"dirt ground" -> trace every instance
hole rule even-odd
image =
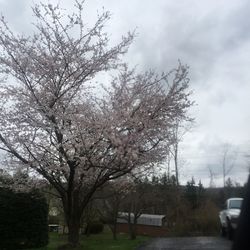
[[[157,238],[150,241],[145,245],[140,247],[136,249],[138,250],[230,250],[232,242],[226,239],[218,237],[174,237],[172,238]]]

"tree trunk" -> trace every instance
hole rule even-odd
[[[85,229],[85,232],[84,232],[87,237],[91,236],[90,235],[90,232],[89,227],[90,229],[90,224],[88,221]]]
[[[176,179],[176,183],[178,187],[179,185],[179,176],[178,161],[178,142],[175,143],[177,144],[173,147],[175,147],[174,150],[174,161],[175,167]]]
[[[115,210],[113,221],[113,239],[116,240],[117,240],[117,220],[119,212],[119,205],[118,205]]]
[[[81,212],[79,204],[79,193],[75,192],[71,192],[73,193],[67,195],[67,197],[63,199],[63,203],[64,211],[68,228],[68,244],[71,248],[75,248],[79,246],[79,237],[81,221]]]
[[[130,238],[131,240],[135,240],[136,238],[136,233],[137,219],[135,215],[134,214],[134,219],[135,220],[131,221],[131,217],[129,215],[129,222],[128,220],[129,226],[129,230]]]
[[[132,231],[132,225],[130,221],[128,221],[129,233],[130,239],[132,239],[132,233],[133,229]]]
[[[128,215],[127,221],[128,223],[128,227],[130,239],[132,239],[132,227],[131,218],[131,214],[129,210]]]
[[[113,232],[112,230],[113,234],[113,239],[116,240],[117,240],[117,224],[118,223],[114,222],[113,227]]]
[[[68,227],[68,244],[73,248],[77,248],[75,247],[79,246],[79,240],[80,224],[80,217],[79,219],[75,218],[73,218],[69,220]]]
[[[135,240],[136,238],[136,224],[130,223],[129,228],[130,226],[130,238],[131,240]]]

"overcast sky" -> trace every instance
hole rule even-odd
[[[196,104],[191,112],[195,120],[195,125],[191,131],[186,134],[181,145],[181,179],[182,183],[194,176],[197,182],[200,178],[205,185],[209,184],[209,167],[215,175],[214,184],[219,187],[222,183],[222,158],[224,150],[223,144],[230,143],[227,165],[234,163],[234,167],[229,176],[235,181],[242,183],[246,182],[248,170],[246,154],[250,153],[250,64],[250,23],[249,19],[250,7],[250,1],[246,0],[153,0],[88,0],[85,4],[86,23],[90,23],[96,18],[97,10],[102,11],[102,7],[112,13],[112,18],[105,29],[111,34],[111,42],[115,44],[127,31],[136,29],[138,34],[126,57],[131,66],[138,65],[138,69],[143,70],[152,68],[159,72],[168,71],[177,65],[179,59],[185,64],[190,66],[190,84],[194,93],[192,97]],[[32,17],[30,6],[40,1],[32,0],[0,0],[0,10],[6,18],[13,29],[20,32],[27,33],[33,28],[30,24]],[[73,0],[49,1],[53,3],[59,2],[65,10],[72,10]]]

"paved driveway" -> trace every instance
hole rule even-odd
[[[137,250],[230,250],[232,242],[228,240],[218,237],[175,237],[171,238],[157,238],[150,241],[144,246],[140,246]]]

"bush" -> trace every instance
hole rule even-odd
[[[212,201],[208,200],[204,203],[204,206],[197,211],[197,226],[199,231],[203,232],[204,235],[218,234],[220,228],[219,223],[219,219],[218,214],[219,216],[219,210],[218,208]]]
[[[44,246],[48,244],[48,207],[45,198],[41,196],[38,192],[24,193],[15,193],[10,190],[4,189],[0,189],[0,238],[1,236],[0,245],[0,249],[19,249],[33,247],[39,247]]]
[[[96,222],[91,222],[88,226],[88,233],[91,234],[97,234],[103,232],[104,227],[103,223],[99,221],[94,221]]]
[[[182,216],[170,230],[169,235],[174,236],[192,236],[217,235],[219,232],[219,217],[218,219],[219,210],[215,204],[211,201],[210,200],[206,200],[200,208],[194,209],[187,209],[187,214]]]

